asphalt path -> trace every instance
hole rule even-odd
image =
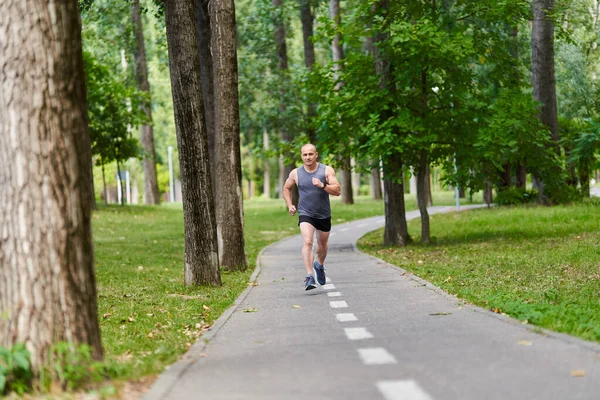
[[[288,237],[262,251],[254,278],[258,285],[249,287],[236,302],[190,350],[182,359],[164,372],[143,399],[274,400],[290,399],[399,400],[488,400],[531,399],[555,400],[600,399],[600,345],[532,327],[506,317],[466,304],[426,282],[380,260],[356,251],[355,242],[365,233],[384,226],[384,217],[376,217],[333,226],[329,254],[325,264],[329,284],[308,292],[303,289],[304,269],[300,253],[302,242],[300,236]],[[430,213],[455,211],[453,207],[433,207]],[[407,218],[418,218],[418,212],[408,212]]]

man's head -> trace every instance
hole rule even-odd
[[[316,147],[312,144],[306,144],[302,147],[301,152],[301,156],[304,163],[304,165],[311,166],[309,165],[313,165],[316,161],[318,156],[318,152],[316,151]]]

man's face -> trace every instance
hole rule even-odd
[[[317,158],[318,154],[315,149],[314,146],[307,146],[303,148],[302,149],[302,157],[304,164],[309,165],[315,162]]]

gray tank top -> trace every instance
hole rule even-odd
[[[321,182],[326,182],[326,165],[319,163],[317,170],[312,173],[308,173],[303,166],[297,168],[298,183],[299,197],[298,214],[318,219],[323,219],[331,217],[329,194],[323,189],[312,184],[312,178],[315,177],[321,180]]]

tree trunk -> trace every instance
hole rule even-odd
[[[579,179],[581,187],[580,190],[583,197],[590,198],[590,168],[588,162],[579,167]]]
[[[141,106],[148,120],[147,124],[141,126],[141,143],[145,153],[143,161],[144,177],[144,203],[154,205],[160,204],[159,190],[157,181],[156,162],[154,143],[152,120],[151,102],[149,100]],[[131,8],[131,12],[133,28],[136,39],[135,68],[137,85],[139,90],[150,95],[150,88],[149,84],[144,39],[140,5],[140,0],[133,0]]]
[[[493,201],[493,188],[491,183],[487,182],[485,182],[484,197],[484,201],[488,206],[489,208]]]
[[[524,163],[521,163],[516,165],[516,187],[525,190],[526,188],[527,176],[526,167]]]
[[[265,157],[264,164],[263,188],[263,196],[267,199],[271,197],[271,166],[269,158]],[[265,151],[269,151],[269,138],[268,134],[265,129],[263,133],[263,146]]]
[[[342,185],[341,190],[341,202],[344,204],[354,204],[350,166],[350,157],[343,156],[341,166],[340,176]],[[340,42],[341,40],[341,35],[336,32],[332,44],[332,55],[334,64],[333,68],[334,72],[334,77],[336,81],[335,89],[339,91],[343,87],[343,83],[340,79],[340,72],[343,68],[343,61],[344,59],[343,48]],[[333,22],[336,29],[339,29],[341,23],[340,0],[330,0],[330,17]]]
[[[371,187],[371,195],[374,200],[380,200],[384,197],[382,197],[381,182],[381,176],[379,168],[372,168],[371,171],[371,181],[370,179]]]
[[[0,345],[9,348],[17,342],[23,342],[31,353],[32,369],[37,379],[43,366],[50,368],[49,351],[52,344],[61,341],[69,342],[73,351],[78,344],[89,344],[94,360],[103,358],[97,312],[97,298],[91,225],[91,148],[87,116],[87,105],[81,41],[81,28],[77,1],[5,0],[0,3],[0,29],[2,40],[0,60],[0,216],[2,237],[0,247]]]
[[[425,180],[425,189],[426,203],[427,207],[432,207],[433,205],[432,193],[431,188],[431,173],[429,164],[426,165]]]
[[[240,129],[238,87],[238,70],[237,61],[235,8],[233,0],[211,0],[209,9],[211,21],[218,21],[218,24],[213,24],[211,47],[213,54],[213,66],[215,99],[215,121],[217,165],[217,177],[218,183],[216,191],[218,201],[216,205],[217,219],[217,230],[219,249],[220,265],[231,271],[238,270],[243,271],[247,269],[244,242],[242,181],[240,143]]]
[[[417,200],[421,218],[421,243],[425,244],[430,242],[430,224],[429,215],[427,209],[427,201],[428,183],[426,179],[426,173],[428,162],[427,152],[425,150],[421,150],[419,165],[417,172]]]
[[[199,41],[200,68],[204,109],[208,143],[210,167],[212,187],[217,189],[217,180],[216,141],[217,133],[215,129],[215,98],[213,68],[213,59],[211,49],[211,28],[209,8],[209,0],[196,0],[196,19]],[[216,189],[212,194],[216,194]]]
[[[283,0],[273,0],[271,4],[281,13],[275,20],[275,40],[277,51],[278,63],[278,67],[281,78],[281,83],[280,104],[279,109],[282,119],[286,112],[286,105],[284,101],[285,93],[284,85],[287,83],[288,67],[287,45],[285,40],[286,32],[284,21],[282,16],[283,12]],[[278,193],[281,198],[282,192],[281,188],[290,173],[295,167],[294,163],[285,164],[285,159],[284,164],[282,169],[280,169],[280,189]],[[287,128],[281,128],[281,136],[284,143],[292,143],[293,137]],[[292,201],[294,205],[298,205],[299,196],[296,186],[292,192]]]
[[[554,5],[554,0],[534,0],[533,5],[534,17],[532,29],[532,70],[533,92],[534,98],[541,103],[541,108],[539,117],[543,124],[547,126],[551,133],[552,138],[555,143],[554,148],[558,155],[558,144],[559,136],[558,129],[555,72],[554,61],[554,26],[551,17],[548,13],[553,11]],[[539,185],[538,203],[546,202],[543,192],[544,184]]]
[[[315,55],[314,44],[311,39],[313,36],[313,23],[314,19],[310,7],[309,0],[300,0],[300,6],[302,29],[303,35],[304,53],[305,65],[310,71],[315,62]],[[317,105],[314,103],[309,103],[307,107],[308,125],[308,133],[311,143],[316,144],[316,131],[314,125],[314,121],[317,116]]]
[[[121,172],[120,165],[119,161],[116,162],[117,170],[117,180],[118,188],[117,186],[118,193],[119,199],[120,197],[120,202],[119,202],[121,206],[124,206],[124,199],[123,182],[121,178]]]
[[[213,190],[211,182],[207,134],[204,117],[200,71],[199,46],[195,18],[195,3],[185,0],[165,0],[165,10],[169,61],[181,178],[185,237],[185,258],[184,281],[186,285],[221,285]]]
[[[402,162],[398,155],[394,154],[389,159],[384,162],[384,199],[385,211],[384,246],[405,246],[411,242],[407,227],[404,197],[404,187],[402,177]]]

